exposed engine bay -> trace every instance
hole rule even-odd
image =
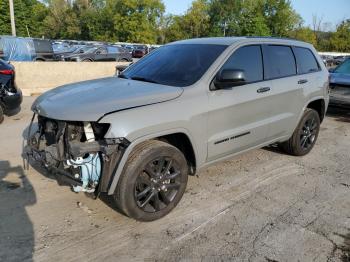
[[[51,172],[55,173],[68,179],[74,192],[83,192],[92,193],[107,192],[119,161],[129,143],[126,139],[105,139],[104,136],[109,128],[109,124],[102,124],[95,122],[78,122],[54,120],[38,115],[38,129],[32,134],[33,123],[35,114],[29,128],[29,137],[25,152],[29,161],[33,161],[40,164]]]

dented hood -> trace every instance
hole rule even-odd
[[[54,119],[70,121],[96,121],[106,114],[116,111],[163,102],[174,99],[181,95],[183,91],[182,88],[138,81],[125,79],[121,79],[116,77],[111,77],[94,80],[81,82],[62,86],[49,91],[38,97],[32,105],[32,110],[39,115]]]

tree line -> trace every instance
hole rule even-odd
[[[183,15],[165,14],[165,7],[162,0],[47,0],[43,2],[36,0],[22,0],[14,2],[17,36],[43,37],[54,39],[70,39],[83,40],[133,42],[140,43],[161,44],[182,39],[198,37],[215,36],[265,36],[288,37],[302,40],[314,44],[319,51],[333,51],[350,52],[350,19],[344,20],[337,26],[335,31],[322,30],[322,19],[314,17],[313,28],[306,27],[301,17],[292,7],[290,0],[195,0]],[[8,0],[0,0],[0,35],[11,34]]]

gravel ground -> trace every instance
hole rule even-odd
[[[218,164],[200,172],[197,177],[190,177],[188,187],[183,199],[173,212],[159,221],[144,223],[137,222],[118,213],[105,195],[95,201],[82,194],[72,193],[69,187],[59,185],[52,175],[39,173],[32,168],[27,171],[23,169],[21,156],[23,132],[30,120],[31,114],[29,108],[34,98],[25,98],[21,112],[14,116],[8,117],[0,127],[0,261],[128,261],[132,260],[165,261],[350,261],[350,111],[331,109],[323,123],[317,144],[310,154],[302,158],[285,155],[273,147],[252,151]]]

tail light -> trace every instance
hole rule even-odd
[[[7,75],[13,75],[14,74],[14,70],[8,69],[10,70],[5,69],[7,70],[0,70],[0,74]]]

